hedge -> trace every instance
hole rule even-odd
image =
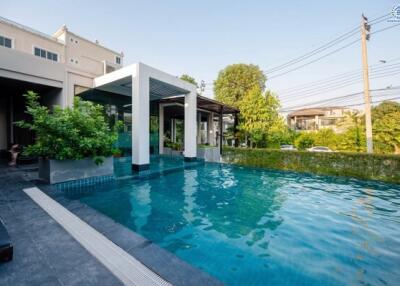
[[[352,177],[363,179],[377,180],[394,183],[400,183],[400,155],[388,155],[361,153],[339,152],[325,153],[319,152],[297,151],[289,151],[265,149],[249,149],[224,147],[222,158],[224,162],[237,164],[245,166],[256,167],[312,173],[323,175],[328,175]]]

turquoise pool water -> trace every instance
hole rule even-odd
[[[362,182],[357,180],[305,175],[295,173],[246,168],[220,164],[206,164],[192,169],[172,173],[156,178],[144,180],[122,180],[98,186],[84,191],[69,194],[156,243],[196,267],[214,276],[229,285],[400,285],[400,186],[371,182]]]

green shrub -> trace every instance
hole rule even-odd
[[[24,152],[28,155],[42,157],[50,159],[63,160],[71,159],[76,160],[91,157],[97,164],[102,163],[104,157],[111,156],[113,152],[113,143],[118,139],[117,130],[120,125],[119,121],[112,130],[106,121],[102,106],[94,104],[76,97],[74,101],[74,107],[62,108],[56,105],[52,112],[46,107],[39,104],[39,96],[31,90],[24,95],[27,101],[27,114],[31,115],[33,121],[21,121],[16,124],[23,128],[27,128],[35,132],[36,138],[35,143],[25,148]]]
[[[295,141],[295,146],[300,150],[304,150],[313,146],[314,144],[314,138],[313,134],[305,132],[303,132]]]
[[[167,142],[165,145],[165,147],[167,147],[177,151],[182,151],[183,149],[183,144],[178,142]]]
[[[230,163],[234,163],[246,166],[257,167],[304,172],[326,175],[344,176],[385,181],[389,182],[400,183],[400,156],[394,155],[342,152],[323,153],[303,151],[288,151],[265,149],[249,149],[225,147],[223,151],[223,161]]]

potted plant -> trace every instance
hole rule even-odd
[[[86,101],[81,100],[79,97],[75,97],[74,103],[74,107],[62,108],[56,105],[51,112],[47,107],[39,105],[39,95],[31,91],[24,95],[27,101],[27,108],[26,113],[30,115],[32,119],[31,121],[21,121],[16,124],[21,127],[30,129],[35,133],[36,137],[35,143],[25,148],[24,154],[39,157],[39,178],[43,179],[52,184],[62,182],[87,178],[96,176],[113,175],[113,160],[112,156],[113,148],[113,144],[117,139],[117,130],[120,124],[119,122],[111,129],[105,118],[102,106]]]
[[[166,155],[171,155],[172,151],[171,144],[172,144],[172,140],[167,136],[164,136],[164,144],[163,153]]]
[[[114,148],[112,151],[112,153],[114,158],[118,158],[122,157],[123,154],[122,150],[118,148]]]

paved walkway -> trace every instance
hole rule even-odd
[[[4,222],[14,243],[14,258],[12,262],[0,264],[0,285],[8,285],[12,286],[25,285],[121,285],[123,284],[87,251],[56,222],[26,195],[22,189],[34,186],[24,176],[22,171],[16,168],[10,168],[0,165],[0,217]]]

